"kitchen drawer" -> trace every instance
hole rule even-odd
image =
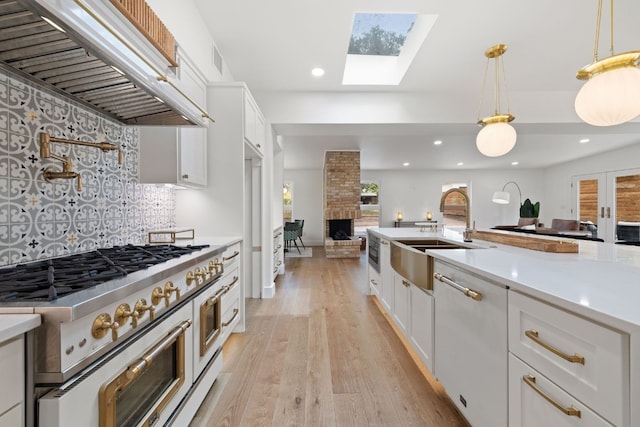
[[[543,375],[523,362],[512,354],[509,354],[509,427],[538,427],[542,426],[565,427],[611,427],[611,424],[600,417],[579,401],[557,386]],[[569,415],[559,408],[555,406],[543,397],[542,393],[562,408],[580,411]],[[537,391],[532,387],[536,387]]]
[[[616,425],[629,425],[629,337],[625,335],[539,301],[512,291],[509,295],[509,350],[579,400]],[[567,361],[568,356],[584,357],[584,364],[579,360]],[[536,331],[538,342],[534,339]]]
[[[370,293],[375,295],[379,295],[381,283],[380,282],[380,274],[370,264],[368,267],[368,274]]]
[[[24,406],[20,403],[9,410],[5,413],[0,415],[0,427],[19,427],[25,425],[24,418]]]
[[[21,334],[20,336],[4,343],[0,347],[0,382],[3,386],[0,389],[0,414],[4,413],[17,404],[21,403],[24,398],[24,374],[25,370],[24,365],[24,340]]]
[[[238,264],[240,260],[241,246],[239,242],[230,246],[223,252],[222,256],[222,260],[224,267],[225,272],[231,269]]]
[[[233,329],[240,319],[241,314],[240,285],[239,279],[222,297],[221,306],[222,304],[222,314],[221,318],[222,326],[222,343],[224,343]]]

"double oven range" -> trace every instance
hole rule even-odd
[[[195,413],[222,366],[221,345],[235,327],[242,328],[242,304],[240,278],[240,242],[231,241],[221,245],[183,246],[167,245],[121,246],[13,266],[0,269],[0,313],[36,313],[41,315],[42,325],[27,335],[27,425],[47,426],[130,426],[185,425]]]

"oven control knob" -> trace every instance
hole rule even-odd
[[[147,305],[146,299],[142,298],[135,303],[134,309],[138,314],[139,312],[139,317],[142,317],[146,311],[149,311],[150,321],[154,321],[154,317],[155,307],[152,305]]]
[[[213,274],[218,274],[220,271],[222,267],[222,265],[219,261],[218,258],[213,259],[215,260],[209,262],[208,267],[210,273],[213,273],[215,269],[215,273]]]
[[[68,347],[67,347],[65,351],[66,354],[69,355],[74,351],[74,346],[72,345]]]
[[[126,324],[127,320],[131,317],[131,326],[136,329],[137,325],[137,320],[141,315],[135,310],[131,311],[129,304],[123,303],[118,306],[114,315],[114,320],[120,325]]]
[[[166,307],[170,307],[170,300],[171,296],[175,291],[176,295],[176,300],[180,299],[180,289],[174,286],[173,282],[169,281],[164,285],[164,290],[160,287],[156,287],[152,292],[151,300],[153,305],[158,305],[163,298],[164,298]]]
[[[118,336],[118,330],[119,326],[118,322],[112,322],[110,315],[106,313],[102,313],[96,317],[93,323],[91,331],[94,338],[99,339],[103,338],[107,334],[110,329],[112,333],[112,340],[117,342]]]
[[[164,285],[164,291],[166,304],[168,307],[169,303],[169,300],[172,294],[175,292],[176,296],[176,301],[180,300],[180,289],[173,284],[173,282],[169,281]]]
[[[191,271],[189,271],[186,276],[186,285],[189,286],[191,285],[194,280],[196,280],[196,278],[195,274]]]
[[[206,275],[207,274],[206,271],[202,270],[198,267],[196,267],[194,271],[194,276],[197,278],[198,282],[202,279],[204,280],[204,278]]]

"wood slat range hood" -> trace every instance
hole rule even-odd
[[[0,68],[15,77],[33,83],[46,90],[60,95],[128,125],[159,125],[178,126],[187,125],[206,126],[209,117],[205,110],[184,94],[175,62],[140,30],[140,26],[122,13],[122,6],[98,0],[0,0]],[[150,8],[141,0],[147,12],[153,14]]]

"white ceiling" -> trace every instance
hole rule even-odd
[[[246,83],[283,141],[286,169],[321,168],[324,150],[360,149],[362,169],[400,169],[404,161],[412,163],[409,167],[435,169],[512,167],[510,162],[519,161],[519,168],[537,168],[555,164],[640,142],[640,121],[610,128],[599,128],[582,123],[573,110],[573,98],[583,83],[574,78],[577,70],[592,61],[597,0],[456,0],[328,0],[317,2],[295,0],[251,1],[196,0],[218,48],[235,79]],[[413,12],[439,15],[434,26],[399,86],[343,86],[341,82],[354,12]],[[511,112],[517,117],[513,124],[518,133],[518,144],[511,153],[499,158],[486,158],[475,148],[476,125],[486,63],[484,51],[496,43],[505,43],[510,47],[504,57]],[[618,0],[615,6],[615,51],[640,50],[640,1]],[[600,57],[609,56],[608,1],[604,4]],[[482,116],[492,115],[493,93],[486,94]],[[311,77],[310,70],[315,66],[323,67],[327,74],[321,79]],[[441,146],[433,146],[434,139],[444,140]],[[581,138],[591,138],[589,143],[579,144]]]

